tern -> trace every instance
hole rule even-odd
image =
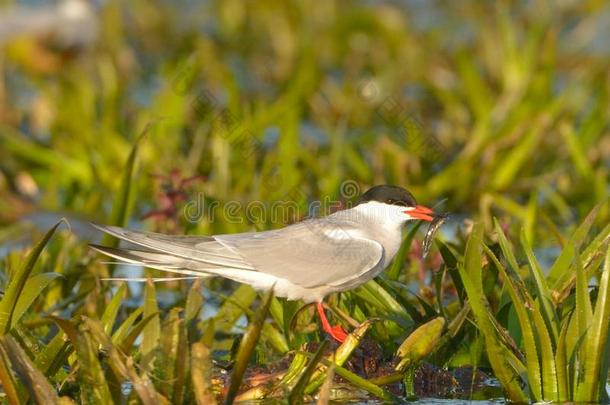
[[[106,255],[125,262],[183,275],[199,277],[219,276],[250,285],[259,291],[273,289],[275,296],[317,304],[317,309],[324,330],[337,341],[343,342],[348,335],[339,325],[331,326],[325,314],[322,302],[329,294],[353,289],[378,275],[391,263],[402,242],[402,229],[407,222],[415,220],[431,221],[436,217],[432,209],[417,204],[412,194],[401,186],[379,185],[367,190],[351,208],[339,211],[324,217],[307,219],[276,230],[207,236],[179,236],[133,231],[118,227],[94,225],[102,231],[139,247],[131,249],[91,245],[92,248]]]

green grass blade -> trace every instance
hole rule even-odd
[[[79,362],[78,375],[82,403],[108,404],[113,402],[111,392],[108,386],[103,368],[99,361],[98,352],[98,345],[94,342],[90,331],[86,324],[82,324],[79,328],[76,350],[77,357]]]
[[[592,305],[590,300],[588,284],[588,278],[578,255],[575,260],[576,264],[576,313],[578,321],[578,326],[581,333],[585,334],[589,333],[589,329],[592,323],[593,313]]]
[[[91,335],[94,342],[101,347],[106,355],[108,364],[114,375],[116,382],[129,381],[133,384],[134,391],[138,394],[139,398],[144,405],[153,405],[159,403],[167,403],[167,400],[163,401],[164,398],[157,393],[152,383],[146,375],[140,377],[136,371],[132,359],[124,355],[112,342],[109,336],[104,330],[103,324],[99,321],[85,317],[83,317],[83,321]]]
[[[335,373],[343,378],[354,386],[366,391],[380,399],[386,403],[399,404],[407,402],[396,396],[390,392],[346,369],[338,365],[327,359],[321,359],[321,363],[328,367],[333,367]]]
[[[489,361],[495,374],[510,400],[516,402],[527,402],[528,400],[519,383],[520,376],[516,368],[521,368],[516,365],[514,356],[510,350],[503,344],[493,324],[489,318],[493,315],[489,313],[484,295],[476,291],[476,286],[465,271],[460,265],[460,272],[466,291],[467,291],[472,311],[475,316],[477,326],[481,331],[485,339],[486,348]]]
[[[605,389],[605,384],[608,374],[607,361],[604,361],[604,355],[608,344],[608,340],[610,324],[610,245],[607,249],[596,302],[595,306],[595,310],[588,335],[586,344],[584,348],[584,355],[583,359],[586,372],[583,383],[579,384],[576,390],[575,401],[600,401],[602,398],[602,390]],[[605,364],[605,368],[601,366]]]
[[[581,260],[586,269],[594,267],[595,261],[599,258],[600,262],[604,257],[599,257],[602,247],[607,243],[610,238],[610,222],[602,230],[584,250],[581,255]],[[553,293],[553,298],[558,302],[562,302],[569,294],[575,283],[576,274],[573,270],[565,273],[555,284],[555,287]]]
[[[513,272],[518,272],[519,266],[513,251],[507,238],[499,222],[494,217],[494,226],[500,247],[503,254]]]
[[[179,315],[183,308],[176,307],[171,309],[163,323],[161,329],[163,332],[160,337],[158,357],[155,366],[155,376],[160,381],[157,385],[160,393],[168,398],[174,397],[174,383],[178,381],[177,374],[178,370],[184,366],[177,366],[178,355],[181,341],[181,333],[184,333],[182,322]]]
[[[225,333],[231,330],[235,323],[244,313],[244,309],[249,307],[253,303],[257,296],[256,291],[250,286],[242,283],[223,303],[217,312],[214,317],[214,327],[215,331]]]
[[[542,379],[534,328],[530,319],[529,311],[526,307],[526,303],[532,308],[534,303],[527,299],[521,283],[516,283],[509,275],[503,266],[492,251],[485,245],[485,250],[487,254],[492,260],[500,272],[518,318],[522,333],[530,394],[534,401],[542,400]]]
[[[524,230],[521,231],[521,244],[526,254],[529,264],[530,275],[534,281],[540,306],[542,309],[542,314],[548,330],[549,330],[553,345],[555,346],[559,335],[558,318],[552,302],[550,292],[539,264],[528,241],[527,237]]]
[[[545,132],[545,120],[537,119],[529,130],[521,139],[517,145],[513,146],[507,156],[499,162],[491,180],[491,185],[494,189],[498,190],[506,188],[509,184],[513,182],[524,164],[525,166],[529,157],[537,151],[536,146]]]
[[[335,373],[335,369],[336,367],[333,362],[329,364],[327,369],[326,378],[324,382],[320,388],[317,395],[316,405],[325,405],[330,403],[331,391],[333,385]]]
[[[391,280],[397,280],[404,265],[406,257],[408,253],[413,241],[416,234],[422,223],[422,221],[418,221],[409,231],[404,238],[400,247],[391,264],[389,268],[386,272],[387,277]]]
[[[557,370],[555,362],[555,354],[553,348],[553,344],[550,333],[544,319],[539,310],[538,311],[535,307],[531,313],[534,325],[535,325],[540,349],[540,354],[542,374],[543,390],[543,400],[548,401],[557,401],[559,392],[557,384]]]
[[[187,331],[187,336],[189,343],[198,340],[198,335],[197,323],[202,310],[204,301],[200,291],[202,279],[196,279],[193,283],[188,293],[185,306],[184,320],[184,324]]]
[[[142,338],[141,351],[142,356],[141,360],[141,364],[144,369],[149,369],[153,365],[159,343],[161,332],[161,326],[159,314],[159,310],[156,298],[156,292],[154,283],[149,279],[145,286],[144,295],[144,310],[143,314],[144,318],[152,317],[152,318],[144,328],[142,332],[143,334]]]
[[[126,294],[127,290],[127,284],[123,283],[119,288],[104,311],[101,318],[102,323],[104,326],[104,332],[110,335],[112,331],[121,304]]]
[[[483,230],[482,223],[476,223],[473,227],[470,235],[467,241],[464,259],[464,269],[470,274],[470,280],[475,283],[474,287],[483,291],[482,273],[481,269],[482,263]]]
[[[269,323],[265,323],[263,326],[262,335],[263,341],[268,342],[279,354],[283,354],[287,353],[290,349],[287,341],[285,335],[281,332],[273,325]]]
[[[369,294],[368,297],[374,297],[374,301],[369,303],[374,305],[385,314],[392,314],[410,320],[411,318],[406,310],[393,296],[374,280],[370,280],[355,291],[356,295],[359,295],[360,290],[366,291]]]
[[[247,368],[257,343],[273,297],[273,292],[269,291],[264,297],[260,308],[256,313],[255,317],[249,325],[240,344],[231,376],[230,384],[224,402],[227,405],[232,404],[237,396],[238,391],[245,372]]]
[[[56,371],[60,368],[68,354],[72,351],[72,347],[66,340],[66,336],[61,329],[59,330],[50,342],[43,347],[36,355],[35,362],[37,368],[43,372],[43,374],[51,378],[55,375]]]
[[[601,205],[596,205],[591,211],[570,238],[559,256],[553,264],[547,276],[547,284],[556,290],[558,286],[558,281],[567,274],[573,260],[574,256],[578,252],[581,245],[585,239],[596,217]]]
[[[293,387],[297,379],[305,368],[307,364],[307,356],[304,355],[302,351],[307,344],[302,344],[301,351],[297,351],[293,359],[280,383],[287,388]]]
[[[57,403],[59,399],[54,388],[27,355],[21,347],[9,334],[0,338],[0,344],[10,360],[12,367],[15,371],[22,382],[24,387],[28,390],[31,398],[38,404],[48,404]]]
[[[138,317],[143,313],[143,308],[139,307],[141,308],[137,308],[123,321],[112,335],[112,343],[117,344],[122,341],[127,334],[131,327],[135,322]]]
[[[458,260],[448,246],[443,242],[437,239],[436,242],[440,253],[447,268],[449,274],[455,287],[461,305],[464,306],[465,296],[466,295],[457,266]]]
[[[570,314],[563,323],[557,345],[555,360],[557,372],[558,390],[558,400],[560,403],[567,402],[571,396],[571,391],[569,375],[570,375],[568,362],[567,341],[567,333],[568,333],[571,316]]]
[[[514,356],[501,340],[499,333],[491,319],[494,315],[489,312],[488,302],[484,295],[482,285],[481,246],[475,246],[476,242],[482,244],[482,225],[476,224],[467,242],[466,255],[464,259],[464,265],[458,265],[459,272],[473,313],[478,327],[485,339],[486,348],[489,361],[508,398],[512,401],[521,402],[526,402],[527,398],[519,383],[520,378]]]
[[[159,317],[159,313],[157,312],[144,317],[135,325],[128,332],[126,331],[123,337],[117,333],[113,338],[113,342],[115,342],[115,344],[119,344],[120,348],[126,353],[129,353],[139,335],[141,334],[149,323],[153,322]]]
[[[21,385],[19,383],[13,374],[9,355],[3,345],[0,345],[0,381],[2,384],[2,389],[8,401],[12,405],[19,405],[25,403],[25,398],[21,398],[26,396]]]
[[[500,226],[496,220],[495,226],[500,246],[502,251],[513,270],[510,274],[502,267],[498,267],[512,287],[509,291],[516,310],[524,339],[528,376],[531,380],[533,394],[537,395],[540,383],[541,395],[538,400],[555,400],[558,394],[554,347],[556,343],[557,317],[550,301],[548,292],[542,272],[523,233],[522,242],[530,263],[530,273],[535,282],[543,314],[537,309],[519,277],[517,272],[518,266],[516,259]],[[524,315],[521,302],[528,304],[529,308]],[[495,258],[496,267],[500,264]],[[535,365],[539,362],[540,368]],[[527,320],[523,316],[527,314]],[[537,379],[539,373],[540,379]]]
[[[18,301],[37,260],[48,242],[51,238],[61,223],[59,222],[51,228],[31,251],[22,267],[14,274],[9,283],[3,298],[0,302],[0,335],[6,334],[10,329],[13,323],[12,321]]]
[[[328,340],[324,340],[320,345],[317,350],[315,354],[311,359],[299,377],[296,383],[290,392],[288,396],[287,400],[289,404],[296,404],[302,401],[303,392],[306,386],[319,363],[322,359],[325,350],[328,345]]]
[[[364,336],[374,322],[373,320],[367,320],[358,326],[356,329],[349,333],[346,339],[331,355],[327,356],[328,360],[333,361],[336,365],[341,366],[348,360],[356,348],[358,347]],[[312,394],[323,384],[325,377],[326,367],[321,367],[316,370],[312,376],[308,385],[305,390],[305,394]]]
[[[212,364],[210,360],[210,356],[209,349],[203,343],[194,343],[191,348],[191,376],[193,389],[196,400],[198,404],[205,404],[214,405],[217,403],[211,387],[211,370]]]
[[[252,401],[264,399],[266,397],[273,391],[277,390],[281,390],[286,393],[290,391],[303,371],[306,367],[308,358],[303,351],[305,344],[302,345],[301,350],[297,350],[288,368],[281,379],[275,386],[267,385],[259,385],[254,387],[239,395],[235,400],[239,402],[244,401]]]
[[[42,273],[28,278],[15,306],[11,322],[11,327],[14,327],[36,299],[40,296],[43,290],[54,280],[63,275],[56,273]]]

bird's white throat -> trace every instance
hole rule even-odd
[[[396,205],[392,205],[375,201],[370,201],[354,207],[352,211],[356,221],[369,225],[376,225],[389,230],[392,229],[399,229],[411,218],[404,213],[407,207]]]

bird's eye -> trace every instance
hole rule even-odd
[[[407,206],[407,205],[404,201],[398,200],[390,199],[386,201],[388,202],[386,203],[393,205],[403,206]]]

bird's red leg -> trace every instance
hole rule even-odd
[[[338,342],[343,343],[347,337],[348,334],[343,329],[340,325],[331,326],[325,314],[322,302],[317,302],[317,310],[322,323],[323,330],[329,334],[333,338]]]

